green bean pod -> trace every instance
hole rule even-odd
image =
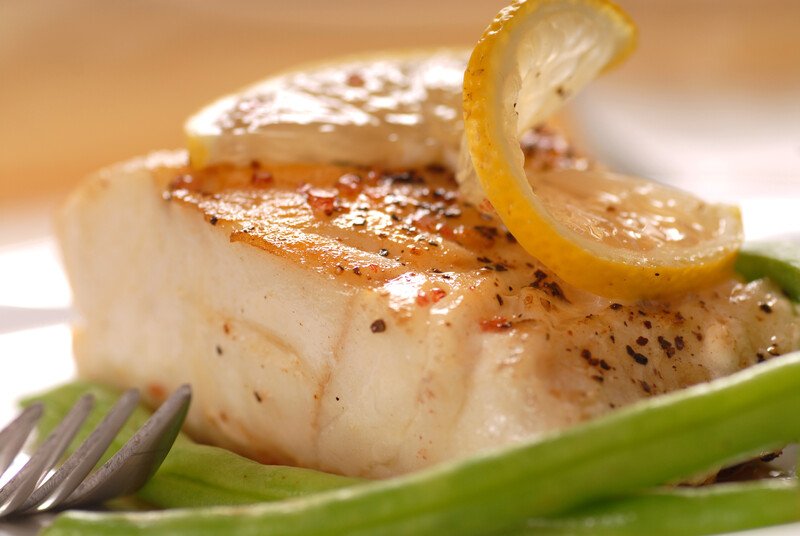
[[[167,512],[122,514],[68,513],[59,517],[45,533],[50,535],[133,534],[207,535],[225,533],[241,535],[300,535],[377,534],[392,535],[485,534],[515,527],[532,517],[552,516],[595,501],[623,497],[646,488],[682,479],[774,450],[800,436],[800,352],[756,366],[723,379],[645,401],[536,441],[523,443],[401,477],[279,502],[246,506],[172,510]]]
[[[136,494],[137,498],[155,507],[168,508],[248,504],[286,499],[357,484],[363,480],[294,467],[263,465],[220,448],[196,444],[181,433],[170,452],[153,478]],[[95,398],[95,408],[70,448],[69,452],[80,443],[109,411],[120,394],[115,390],[80,380],[23,401],[23,406],[42,400],[46,409],[37,429],[41,438],[53,430],[82,394],[91,393]],[[110,446],[100,463],[104,462],[123,445],[151,415],[145,408],[138,407]]]
[[[532,519],[509,533],[518,536],[640,536],[646,534],[650,536],[696,536],[726,533],[800,521],[800,488],[795,480],[780,480],[776,479],[734,484],[720,484],[698,488],[663,489],[635,495],[627,498],[590,505],[557,517]]]

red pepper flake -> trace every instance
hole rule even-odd
[[[305,193],[307,202],[315,213],[322,213],[328,216],[332,215],[336,206],[337,191],[318,188],[307,188],[304,193]]]
[[[194,181],[193,177],[188,174],[184,174],[177,177],[169,184],[168,189],[171,191],[182,189],[189,189]]]
[[[480,321],[480,325],[481,331],[486,332],[499,332],[507,330],[512,327],[512,323],[504,317],[496,316],[490,319]]]
[[[386,325],[384,320],[382,319],[377,319],[370,325],[370,329],[372,333],[381,333],[385,331],[386,329]]]
[[[167,390],[160,384],[156,383],[152,383],[147,386],[147,390],[150,397],[151,398],[156,401],[162,401],[166,398],[167,394]]]
[[[361,176],[351,173],[343,175],[337,180],[337,185],[342,192],[352,194],[357,194],[363,189],[363,180]]]
[[[274,179],[273,174],[267,171],[254,170],[251,176],[251,183],[255,186],[265,186],[270,185]]]
[[[419,290],[417,296],[416,301],[417,305],[422,306],[428,305],[432,303],[436,303],[446,296],[446,291],[438,287],[434,287],[429,291]]]
[[[361,75],[357,73],[351,73],[346,80],[347,85],[353,87],[361,87],[365,85],[365,81]]]

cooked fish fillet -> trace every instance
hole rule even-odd
[[[191,382],[195,395],[187,425],[196,437],[263,461],[292,464],[372,478],[393,475],[574,424],[637,400],[722,376],[800,346],[800,326],[789,302],[766,280],[747,284],[731,279],[707,290],[659,302],[614,302],[568,286],[518,246],[497,220],[462,202],[451,174],[439,168],[395,173],[331,166],[219,167],[200,172],[188,170],[183,152],[155,154],[106,169],[87,180],[66,205],[60,219],[61,242],[80,320],[75,327],[75,352],[80,375],[114,385],[140,387],[152,404],[183,382]],[[585,165],[553,136],[540,131],[528,145],[528,165],[543,167]]]

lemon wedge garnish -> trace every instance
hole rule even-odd
[[[485,195],[506,226],[523,247],[571,285],[605,296],[626,299],[647,299],[685,291],[710,284],[729,273],[742,239],[741,217],[736,207],[705,203],[690,194],[650,181],[598,171],[526,172],[519,142],[521,133],[542,122],[595,76],[624,59],[635,46],[636,28],[620,7],[603,0],[533,0],[516,2],[500,12],[474,48],[465,74],[463,101],[468,162],[473,167]]]
[[[188,119],[185,127],[191,164],[195,169],[222,163],[248,166],[253,160],[261,163],[373,165],[394,168],[412,168],[434,163],[455,166],[463,133],[461,95],[464,70],[469,49],[436,49],[384,52],[339,58],[318,64],[306,65],[272,76],[209,104]]]

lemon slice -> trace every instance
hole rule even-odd
[[[595,76],[624,59],[635,46],[636,30],[628,16],[612,3],[601,0],[532,0],[516,2],[500,12],[473,50],[464,79],[465,137],[470,163],[488,200],[519,243],[568,283],[603,296],[627,299],[655,298],[704,286],[729,273],[742,239],[741,217],[737,208],[705,203],[689,194],[657,183],[598,171],[558,171],[526,174],[519,134],[540,123]]]
[[[464,71],[469,53],[468,49],[434,49],[379,53],[341,58],[319,64],[303,66],[258,82],[236,93],[223,97],[202,109],[188,120],[185,126],[191,163],[196,169],[219,163],[246,165],[255,160],[264,163],[281,163],[371,165],[398,168],[410,168],[434,163],[455,166],[463,133],[461,95]]]

